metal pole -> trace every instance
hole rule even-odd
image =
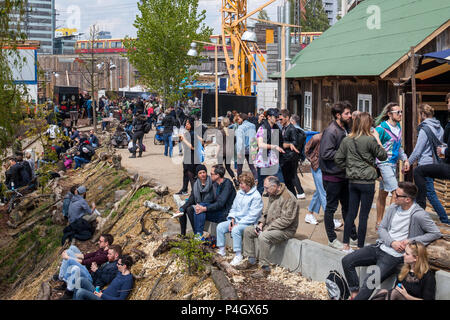
[[[213,46],[215,47],[215,125],[217,129],[218,127],[218,48],[217,50],[218,46],[217,45]]]
[[[286,49],[286,44],[284,40],[285,40],[286,27],[283,24],[282,28],[281,45],[281,60],[282,58],[281,65],[281,109],[286,109],[286,75],[285,77],[286,69],[286,55],[285,57]]]

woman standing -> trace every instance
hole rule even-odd
[[[348,136],[344,138],[335,156],[335,163],[344,170],[346,171],[346,178],[349,179],[349,203],[351,203],[348,214],[345,220],[343,241],[344,245],[343,251],[349,253],[353,251],[349,245],[351,230],[357,215],[360,207],[359,217],[358,234],[358,248],[363,248],[366,234],[368,217],[373,201],[375,190],[375,181],[378,177],[377,171],[375,165],[375,159],[377,158],[382,161],[387,158],[387,153],[380,141],[378,134],[372,128],[373,121],[371,116],[368,112],[363,112],[357,116],[352,127],[352,131]]]
[[[235,186],[239,186],[234,172],[231,167],[231,160],[234,156],[234,144],[235,146],[234,131],[229,128],[230,124],[229,118],[223,117],[221,122],[221,126],[220,131],[222,135],[222,144],[218,144],[220,148],[218,154],[218,164],[223,164],[225,167],[228,173],[231,177],[235,185]]]
[[[184,135],[179,135],[180,143],[183,143],[183,185],[181,190],[176,194],[187,195],[188,193],[188,185],[190,181],[191,186],[191,190],[193,190],[196,167],[194,147],[195,143],[194,126],[194,117],[188,117],[185,124],[185,131]]]
[[[428,261],[427,249],[421,242],[412,241],[406,246],[404,256],[403,254],[404,264],[399,274],[398,279],[395,284],[394,288],[388,291],[384,289],[380,290],[371,300],[434,300],[436,291],[436,281],[434,273],[430,268]]]

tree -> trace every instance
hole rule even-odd
[[[138,5],[141,15],[136,17],[134,25],[137,29],[137,39],[125,38],[124,45],[127,49],[127,56],[132,64],[139,72],[141,76],[140,81],[150,89],[163,97],[164,104],[176,102],[184,96],[184,87],[194,75],[194,71],[190,70],[190,66],[199,64],[200,57],[191,57],[187,55],[190,45],[194,40],[209,41],[212,30],[203,23],[206,16],[206,11],[198,12],[198,0],[142,0]]]
[[[22,109],[23,104],[22,99],[23,94],[26,90],[25,86],[14,83],[13,79],[12,66],[19,70],[23,64],[17,50],[18,44],[26,40],[26,35],[21,29],[22,19],[25,13],[25,8],[24,1],[14,0],[5,0],[1,2],[0,11],[0,115],[0,155],[6,155],[6,148],[11,142],[24,113]]]
[[[322,32],[329,28],[329,23],[327,15],[324,10],[322,0],[308,0],[305,4],[305,19],[301,19],[301,32]]]
[[[268,15],[266,10],[265,9],[261,9],[263,10],[259,11],[258,16],[257,18],[263,20],[271,21],[270,20],[270,19]]]

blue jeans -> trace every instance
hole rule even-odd
[[[226,218],[223,213],[222,211],[204,212],[197,214],[194,208],[194,233],[197,234],[203,234],[205,222],[206,220],[211,222],[218,223],[219,223],[226,220]],[[199,204],[203,206],[205,204]]]
[[[66,251],[66,252],[71,258],[76,259],[76,254],[81,254],[81,251],[75,246],[71,245]],[[60,269],[59,275],[59,279],[62,280],[63,280],[65,273],[66,275],[68,264],[68,260],[63,259],[62,262]]]
[[[82,167],[82,165],[91,162],[81,157],[77,156],[74,157],[75,164],[76,164],[74,169],[76,169],[80,167]]]
[[[231,236],[233,240],[233,252],[242,252],[242,241],[244,229],[250,225],[246,224],[238,224],[234,226],[231,232]],[[225,221],[218,224],[216,229],[217,237],[217,241],[216,243],[218,247],[225,247],[225,234],[229,232],[229,227],[231,220],[229,221]]]
[[[318,168],[316,172],[311,168],[312,175],[315,183],[316,190],[314,193],[308,208],[308,211],[311,212],[319,214],[320,210],[320,207],[322,207],[322,210],[325,211],[326,205],[326,193],[323,185],[321,168]]]
[[[101,298],[100,298],[93,293],[95,291],[91,291],[84,289],[79,289],[73,297],[73,300],[101,300]]]
[[[92,283],[92,278],[89,272],[86,267],[75,260],[74,259],[71,259],[67,260],[67,267],[66,272],[63,277],[63,280],[66,282],[67,286],[67,290],[71,291],[79,286],[79,282],[82,277],[89,279]]]
[[[83,277],[81,277],[79,283],[79,287],[75,287],[74,290],[74,299],[77,300],[76,297],[77,292],[80,290],[86,290],[92,293],[95,291],[95,288],[92,282],[92,281],[87,278]]]
[[[163,140],[165,145],[165,149],[164,154],[166,157],[168,154],[168,148],[169,150],[169,157],[172,157],[173,150],[172,133],[164,133],[163,136]]]
[[[426,195],[430,203],[438,215],[441,222],[444,223],[449,223],[448,217],[445,210],[439,200],[436,194],[434,187],[434,179],[429,177],[425,177],[427,194]]]
[[[257,167],[257,173],[258,181],[257,188],[258,192],[262,195],[264,191],[264,181],[266,177],[271,176],[270,174],[266,175],[261,174],[261,170],[263,169],[268,170],[272,169],[270,167],[268,168],[261,168]],[[282,172],[281,167],[280,165],[276,165],[278,166],[278,172],[277,170],[276,174],[272,174],[272,175],[277,177],[281,183],[284,183],[284,180]],[[275,166],[271,167],[274,168]]]
[[[376,279],[379,285],[385,280],[397,271],[397,266],[403,262],[403,257],[395,257],[383,251],[376,245],[369,245],[344,256],[342,260],[342,264],[346,280],[347,280],[350,291],[352,292],[360,290],[358,294],[355,298],[355,300],[368,300],[375,289],[376,288],[369,288],[368,284],[372,279],[373,275],[369,274],[364,280],[360,289],[359,286],[359,278],[355,267],[364,266],[368,266],[377,265],[379,271],[380,279]]]
[[[105,131],[107,126],[109,122],[103,122],[102,120],[102,131]]]

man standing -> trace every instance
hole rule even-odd
[[[441,126],[439,121],[434,118],[434,109],[430,106],[426,104],[419,105],[419,111],[422,121],[418,128],[419,132],[415,148],[414,149],[409,158],[410,165],[414,163],[417,159],[419,167],[423,165],[440,163],[441,159],[437,153],[437,148],[443,144],[443,135],[444,131]],[[426,176],[426,194],[429,201],[438,215],[442,223],[449,223],[447,213],[437,197],[434,187],[434,179]]]
[[[319,153],[319,166],[322,172],[323,185],[326,192],[326,205],[324,218],[324,222],[329,246],[339,250],[343,250],[343,244],[337,238],[336,232],[333,230],[343,225],[338,220],[334,219],[334,214],[338,207],[338,202],[340,202],[342,209],[342,214],[344,221],[347,215],[349,203],[348,202],[349,195],[348,186],[348,181],[345,176],[345,172],[335,164],[334,159],[336,153],[343,139],[346,137],[349,130],[349,124],[351,117],[351,105],[347,102],[338,102],[333,105],[331,112],[334,119],[324,131],[321,139]],[[357,239],[356,228],[353,224],[351,235],[351,239]]]
[[[259,262],[263,267],[251,275],[254,278],[262,278],[267,276],[270,272],[270,264],[268,260],[270,246],[287,240],[294,237],[298,224],[299,207],[296,196],[289,191],[284,184],[280,182],[278,178],[274,176],[269,176],[264,181],[264,188],[269,196],[269,201],[256,227],[254,226],[249,226],[244,229],[243,243],[244,255],[249,259],[235,268],[243,270],[256,265],[256,251],[254,239],[257,238],[259,242]]]
[[[237,176],[241,176],[244,163],[244,160],[246,160],[253,175],[256,180],[257,177],[257,171],[252,161],[250,161],[250,146],[251,142],[255,139],[256,134],[256,130],[255,125],[248,120],[248,115],[244,113],[240,113],[237,119],[238,125],[239,125],[235,132],[236,142],[237,168]]]
[[[298,144],[300,139],[298,131],[290,121],[290,114],[287,109],[283,109],[279,115],[279,119],[282,126],[283,146],[285,153],[281,155],[280,159],[281,161],[281,168],[286,187],[295,195],[297,194],[295,187],[295,177],[297,176],[298,162],[300,158],[300,152],[298,148],[302,148]],[[304,199],[305,195],[302,188],[299,193],[300,195],[299,199]]]
[[[388,208],[380,225],[378,230],[379,238],[376,244],[364,247],[345,256],[342,260],[342,265],[351,293],[351,299],[360,300],[368,300],[375,288],[372,283],[374,275],[370,273],[364,280],[361,288],[359,288],[359,279],[355,268],[359,266],[365,266],[376,265],[380,277],[376,281],[376,285],[380,284],[390,276],[395,273],[397,266],[403,262],[403,254],[407,244],[416,241],[426,245],[441,237],[442,235],[428,213],[415,203],[415,199],[417,194],[417,188],[413,183],[407,182],[400,182],[398,188],[394,191],[397,196],[393,199],[395,203]]]
[[[162,126],[164,127],[163,132],[163,139],[165,146],[164,152],[164,156],[167,156],[172,157],[173,151],[173,140],[172,142],[173,127],[176,126],[176,121],[174,117],[172,115],[170,109],[167,109],[165,113],[166,115],[162,121]]]
[[[143,140],[145,133],[145,126],[147,122],[147,117],[143,114],[138,113],[134,119],[132,124],[133,128],[133,133],[132,137],[133,147],[132,154],[129,158],[136,158],[136,153],[138,146],[139,148],[139,153],[138,157],[142,157],[143,150],[144,148],[143,144]]]
[[[380,188],[377,203],[377,228],[379,225],[383,217],[386,203],[386,199],[389,193],[395,191],[399,185],[396,177],[397,163],[400,159],[404,161],[404,170],[405,172],[409,171],[410,165],[407,156],[404,152],[402,146],[402,130],[399,122],[402,120],[402,109],[397,103],[391,102],[386,105],[376,121],[377,126],[376,129],[379,135],[382,144],[388,154],[387,160],[381,162],[377,160],[377,166],[381,172],[382,180],[380,183]],[[393,200],[391,197],[391,204]]]

